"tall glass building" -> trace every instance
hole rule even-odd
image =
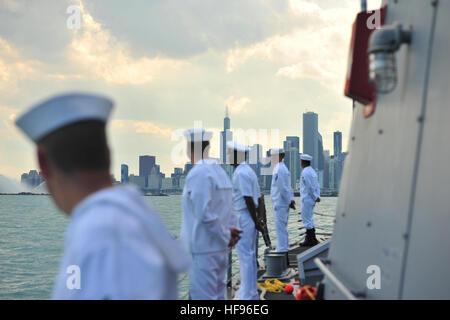
[[[318,114],[311,112],[307,112],[303,114],[303,153],[309,154],[313,157],[311,165],[315,170],[318,170],[319,156],[319,143],[318,120]]]
[[[129,170],[128,165],[124,164],[123,164],[121,166],[121,183],[128,183],[129,181]]]
[[[155,161],[155,156],[143,155],[145,156],[139,156],[139,175],[140,177],[145,179],[145,187],[147,188],[149,184],[149,178],[148,178],[151,173],[153,168],[155,167],[156,159]]]
[[[228,162],[227,151],[227,142],[233,140],[233,135],[230,129],[230,120],[228,112],[228,107],[226,107],[224,122],[224,128],[220,135],[220,160],[222,164],[226,164]]]
[[[150,175],[152,169],[155,165],[155,156],[143,155],[144,156],[139,156],[139,176],[144,177]]]
[[[333,133],[334,141],[334,155],[335,157],[339,157],[341,155],[342,151],[342,132],[338,131],[337,131]]]
[[[300,164],[300,158],[299,147],[300,141],[299,137],[293,136],[287,136],[283,144],[283,147],[286,153],[285,158],[285,163],[291,175],[291,187],[296,188],[297,186],[297,181],[299,180],[301,171]]]

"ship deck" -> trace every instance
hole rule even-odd
[[[300,286],[308,285],[315,286],[322,280],[323,276],[307,276],[305,282],[300,284],[298,272],[298,268],[297,255],[311,248],[312,247],[304,247],[299,245],[299,243],[295,243],[290,245],[290,249],[288,253],[288,264],[289,274],[284,278],[279,280],[285,283],[293,283],[294,289],[293,293],[289,294],[283,291],[280,293],[269,292],[258,288],[260,300],[295,300],[295,294],[297,290]],[[258,282],[262,283],[266,280],[263,277],[266,271],[264,264],[261,258],[258,262],[259,266],[258,275]],[[237,293],[239,286],[239,281],[233,288],[233,292]],[[318,241],[322,242],[328,239],[324,237],[317,237]]]

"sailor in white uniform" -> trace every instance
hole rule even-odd
[[[136,189],[130,186],[112,186],[110,175],[110,155],[105,132],[106,123],[113,106],[109,99],[99,96],[87,94],[67,94],[52,98],[39,104],[18,118],[16,123],[30,139],[36,143],[39,166],[53,199],[58,207],[70,217],[69,223],[65,238],[63,257],[52,295],[53,299],[177,299],[177,274],[187,270],[190,262],[181,245],[169,233],[154,210]]]
[[[302,170],[300,182],[301,210],[302,220],[306,230],[306,234],[305,241],[300,245],[305,246],[315,246],[318,242],[315,236],[315,228],[313,218],[315,204],[320,201],[320,188],[317,175],[314,169],[310,165],[312,158],[309,154],[304,154],[300,155]]]
[[[189,274],[190,288],[189,287],[190,298],[194,300],[225,300],[226,282],[226,273],[229,261],[228,257],[229,247],[235,245],[239,239],[240,232],[237,228],[237,217],[232,208],[232,184],[226,173],[215,161],[208,159],[209,143],[212,133],[203,129],[194,129],[184,132],[187,140],[187,154],[194,165],[187,176],[182,198],[182,207],[183,211],[180,238],[185,245],[192,258],[192,263]]]
[[[243,231],[241,239],[236,246],[237,251],[240,264],[240,270],[241,280],[239,290],[237,297],[240,300],[259,300],[257,285],[257,271],[256,242],[257,232],[260,228],[258,222],[256,209],[258,205],[258,199],[261,195],[256,174],[253,170],[246,162],[248,151],[248,147],[235,142],[230,141],[226,144],[229,151],[229,161],[235,168],[233,175],[233,202],[234,210],[238,213],[239,221],[239,229]]]
[[[274,213],[275,226],[277,237],[277,246],[276,250],[279,252],[287,252],[289,249],[289,240],[287,227],[289,215],[289,208],[295,209],[295,204],[293,191],[291,185],[290,173],[283,161],[285,154],[283,149],[274,148],[270,150],[271,162],[274,167],[272,175],[271,192],[271,196]]]

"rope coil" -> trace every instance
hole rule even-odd
[[[265,280],[265,282],[256,284],[260,287],[260,288],[265,290],[268,292],[277,293],[281,293],[285,288],[287,284],[282,282],[277,279],[273,278],[274,279],[269,279]]]

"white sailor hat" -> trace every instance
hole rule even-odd
[[[312,160],[312,156],[311,156],[307,154],[301,154],[300,157],[301,160],[310,161]]]
[[[281,148],[274,148],[270,149],[270,155],[285,154],[285,151]]]
[[[36,105],[20,116],[15,123],[32,141],[37,142],[49,134],[61,128],[76,122],[87,120],[99,120],[105,122],[108,120],[114,103],[106,97],[90,94],[72,93],[68,94],[58,95]]]
[[[188,130],[187,130],[183,133],[188,142],[195,142],[210,141],[212,137],[212,132],[210,131],[206,131],[202,128],[196,128]]]
[[[248,152],[249,150],[250,149],[246,146],[240,143],[235,142],[231,141],[228,141],[227,144],[227,148],[235,150],[239,152]]]

